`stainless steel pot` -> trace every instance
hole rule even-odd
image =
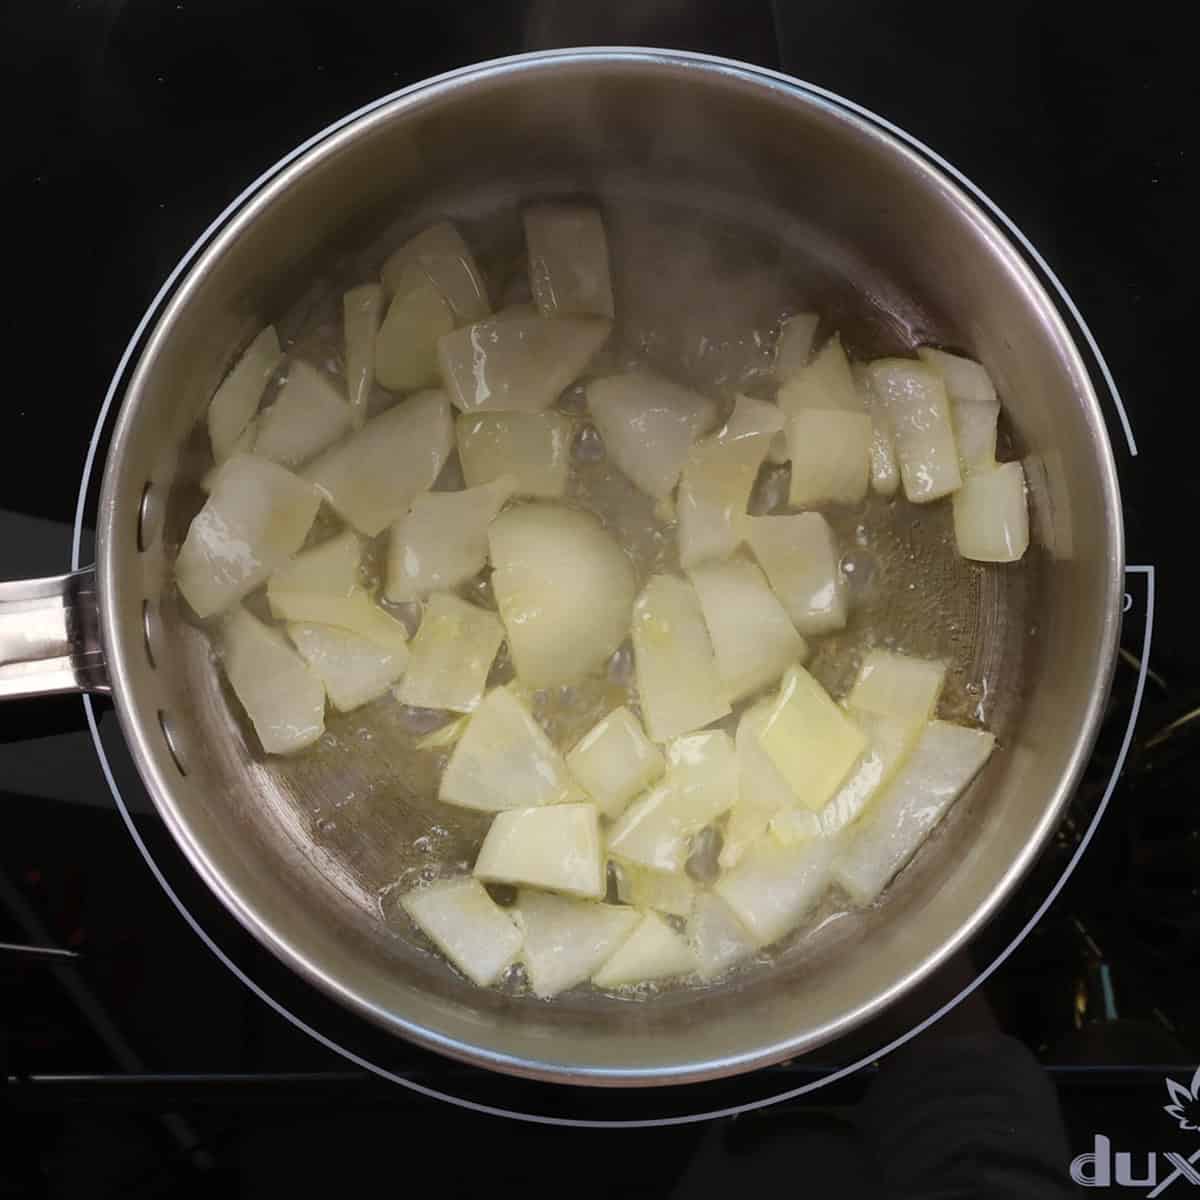
[[[256,937],[309,980],[377,1024],[455,1057],[508,1072],[576,1083],[662,1084],[732,1074],[811,1050],[880,1012],[960,948],[999,907],[1047,840],[1086,761],[1104,704],[1117,645],[1123,563],[1122,525],[1116,476],[1101,412],[1084,364],[1052,302],[1021,255],[974,201],[926,159],[850,109],[777,73],[674,51],[588,50],[536,55],[473,67],[408,89],[329,133],[247,196],[181,280],[142,351],[111,440],[100,503],[95,573],[0,586],[0,696],[109,687],[133,757],[162,817],[205,882]],[[943,583],[943,609],[909,634],[935,640],[957,624],[958,656],[989,683],[1002,749],[968,796],[876,908],[835,922],[765,969],[701,994],[683,989],[640,1005],[584,997],[548,1004],[474,989],[421,949],[382,903],[394,851],[429,825],[430,811],[371,791],[388,773],[386,753],[359,728],[353,755],[264,762],[228,702],[202,633],[184,618],[170,582],[173,554],[199,499],[192,429],[232,356],[257,325],[277,318],[338,249],[363,245],[397,216],[412,230],[430,216],[488,211],[531,194],[583,192],[617,204],[668,202],[769,238],[781,256],[810,263],[842,325],[861,346],[889,349],[931,339],[981,356],[997,380],[1029,480],[1037,543],[1023,568],[972,568]],[[715,297],[682,296],[683,305],[709,305]],[[396,785],[419,798],[422,780]],[[340,805],[360,785],[367,800]]]

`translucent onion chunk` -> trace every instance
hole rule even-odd
[[[661,742],[702,727],[728,714],[730,710],[697,594],[689,582],[661,574],[650,579],[634,604],[632,629],[637,687],[647,732],[653,741]]]
[[[834,869],[835,880],[858,904],[869,904],[908,862],[951,805],[981,769],[995,747],[993,734],[934,720],[926,725],[906,763],[843,847]]]
[[[413,266],[418,266],[440,292],[450,307],[458,324],[481,320],[490,310],[486,287],[468,246],[455,226],[449,222],[440,222],[422,231],[392,254],[385,263],[381,272],[382,282],[390,295],[398,292]]]
[[[875,396],[870,381],[870,373],[865,365],[856,364],[852,368],[852,374],[865,407],[870,414],[872,423],[872,434],[870,448],[870,475],[872,489],[878,494],[889,497],[895,494],[900,485],[900,474],[893,429],[883,405]]]
[[[817,681],[799,665],[787,673],[759,737],[759,743],[791,788],[799,803],[813,811],[823,808],[846,778],[868,743],[863,732],[829,696]]]
[[[237,442],[254,416],[267,383],[282,357],[282,352],[274,326],[266,326],[255,337],[219,385],[210,402],[207,415],[207,423],[214,460],[219,463],[230,457]]]
[[[351,427],[351,411],[330,378],[309,364],[298,359],[289,365],[287,378],[274,402],[258,416],[253,453],[292,468],[303,464],[343,436]]]
[[[415,266],[400,280],[375,339],[375,378],[384,389],[404,392],[440,386],[441,381],[438,353],[439,340],[455,328],[453,312],[439,289]]]
[[[616,540],[593,515],[542,501],[510,507],[492,522],[489,531],[490,556],[493,567],[492,588],[505,626],[518,678],[530,687],[539,688],[567,682],[601,669],[627,635],[635,588],[634,570]]]
[[[790,417],[807,410],[863,412],[863,404],[839,337],[835,334],[824,345],[811,362],[799,369],[784,382],[777,393],[777,403],[786,416]]]
[[[735,741],[738,775],[738,798],[727,820],[719,864],[724,869],[735,866],[747,849],[762,836],[775,815],[795,804],[795,796],[790,785],[761,746],[760,737],[773,705],[765,701],[745,711],[739,721]],[[815,830],[820,828],[814,815],[813,823]]]
[[[975,471],[968,475],[962,487],[953,497],[953,511],[956,542],[959,554],[966,558],[984,562],[1005,563],[1019,561],[1029,545],[1029,525],[1024,474],[1020,463],[1014,461],[986,470]]]
[[[518,895],[515,917],[524,933],[522,956],[533,993],[544,998],[552,997],[587,980],[616,950],[638,924],[641,914],[631,908],[604,904],[522,889]]]
[[[528,207],[523,216],[529,262],[529,278],[536,303],[542,316],[551,317],[595,315],[611,318],[614,312],[606,234],[600,213],[593,207],[569,204],[547,203]]]
[[[570,452],[573,427],[569,418],[560,413],[487,412],[461,414],[456,421],[457,442],[464,478],[469,487],[480,486],[504,476],[513,478],[515,494],[545,498],[558,498],[565,492],[570,464]]]
[[[524,940],[514,921],[491,898],[479,882],[470,877],[436,882],[413,890],[402,898],[401,904],[413,921],[451,962],[476,985],[485,987],[495,982],[517,956]]]
[[[365,421],[368,401],[375,376],[375,344],[384,310],[384,291],[380,284],[367,284],[348,290],[343,297],[343,329],[345,349],[347,397],[350,406],[353,426],[358,429]]]
[[[593,981],[598,987],[609,989],[691,974],[697,969],[696,957],[687,942],[655,912],[645,914],[632,933],[593,976]]]
[[[700,892],[688,917],[687,936],[696,958],[700,977],[706,981],[714,979],[753,954],[756,949],[754,939],[729,906],[720,896],[710,892]]]
[[[746,522],[747,540],[772,589],[798,631],[808,635],[824,634],[843,628],[847,619],[847,609],[837,547],[833,532],[824,516],[818,513],[748,517]]]
[[[716,820],[736,802],[738,785],[736,757],[731,739],[722,730],[678,739],[668,748],[668,771],[665,781],[628,807],[612,828],[608,841],[610,853],[616,858],[657,871],[681,872],[689,855],[691,837]]]
[[[439,797],[443,802],[476,810],[494,812],[536,805],[557,804],[582,798],[562,758],[531,713],[510,688],[499,687],[489,692],[471,717],[464,734],[459,738],[441,779]]]
[[[353,531],[347,530],[320,544],[298,554],[273,573],[267,585],[267,598],[273,617],[291,622],[330,625],[350,631],[398,654],[407,654],[407,627],[376,604],[359,582],[360,540]]]
[[[892,715],[926,721],[933,716],[945,682],[946,662],[939,660],[928,660],[876,648],[865,655],[854,685],[846,701],[848,707],[854,710],[883,715]]]
[[[617,871],[618,895],[622,902],[640,909],[649,909],[686,918],[696,898],[696,885],[686,873],[654,870],[628,862],[615,863]]]
[[[829,839],[817,838],[786,847],[768,836],[751,846],[736,866],[719,880],[713,889],[728,905],[756,945],[763,946],[777,941],[799,925],[825,893],[830,884],[835,844]]]
[[[1000,406],[992,380],[982,365],[970,359],[923,346],[917,352],[920,359],[943,379],[951,402],[961,467],[964,477],[978,470],[989,470],[995,463],[998,421]]]
[[[911,752],[924,726],[924,721],[921,717],[876,714],[855,711],[855,720],[867,736],[868,747],[844,784],[818,814],[794,807],[776,815],[771,822],[772,833],[784,842],[805,839],[816,835],[833,836],[862,816],[872,801],[887,785]]]
[[[510,476],[502,476],[485,485],[454,492],[428,492],[416,497],[409,512],[391,526],[385,592],[388,601],[403,602],[420,598],[432,592],[452,589],[472,578],[486,566],[488,551],[488,527],[515,489],[515,480]]]
[[[329,700],[339,712],[351,711],[379,697],[404,673],[410,655],[406,645],[389,648],[351,631],[328,625],[296,623],[288,625],[288,634],[300,654],[323,683]]]
[[[920,362],[893,358],[870,363],[868,370],[872,393],[883,406],[893,430],[905,496],[914,503],[923,503],[938,499],[958,489],[962,482],[950,404],[942,378]]]
[[[807,656],[807,646],[757,565],[738,558],[720,562],[707,562],[687,572],[698,597],[710,637],[719,676],[727,699],[732,704],[779,680],[786,668]]]
[[[409,706],[469,713],[478,708],[483,698],[487,678],[504,636],[503,626],[496,615],[448,593],[436,593],[428,599],[418,631],[411,644],[411,657],[406,675],[397,693],[401,702]]]
[[[614,463],[640,489],[658,500],[667,496],[677,484],[693,442],[715,422],[717,411],[713,400],[647,371],[635,371],[594,380],[587,387],[588,406],[594,422]]]
[[[377,535],[407,511],[414,499],[432,485],[453,448],[453,432],[449,402],[442,391],[428,391],[415,394],[375,417],[339,445],[325,452],[305,469],[304,476],[349,524],[370,538]]]
[[[219,641],[221,662],[234,692],[250,719],[264,751],[270,754],[288,754],[303,749],[318,739],[324,730],[325,689],[317,675],[313,673],[280,632],[264,624],[239,605],[222,620]]]
[[[227,461],[215,477],[211,494],[191,524],[176,561],[175,570],[179,591],[202,620],[223,610],[263,583],[305,540],[320,505],[320,497],[307,483],[273,462],[241,454]]]
[[[680,478],[677,510],[680,563],[685,568],[733,553],[745,538],[748,502],[759,470],[774,435],[783,428],[783,416],[774,406],[739,394],[729,421],[716,434],[694,443]]]
[[[813,507],[828,503],[851,504],[860,502],[866,495],[870,477],[871,417],[862,412],[808,409],[798,411],[788,419],[787,433],[791,470],[789,502],[793,507]]]
[[[820,317],[814,313],[797,313],[783,322],[776,342],[774,368],[775,379],[781,384],[787,383],[809,364]]]
[[[619,816],[633,798],[660,778],[665,769],[665,761],[660,751],[647,739],[639,721],[623,705],[609,713],[581,738],[566,756],[567,766],[603,815],[612,818]]]
[[[560,804],[540,807],[511,809],[497,814],[482,844],[474,869],[475,876],[482,881],[524,885],[595,899],[604,896],[606,881],[604,859],[596,809],[592,804]]]
[[[611,323],[605,318],[584,317],[555,319],[510,317],[482,321],[444,335],[437,344],[442,377],[455,406],[462,411],[497,410],[539,412],[552,406],[561,392],[581,375],[609,335]]]

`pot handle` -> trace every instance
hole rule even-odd
[[[84,691],[106,693],[111,691],[103,652],[100,642],[95,568],[88,568],[74,573],[41,579],[0,582],[0,700]]]

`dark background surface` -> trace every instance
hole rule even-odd
[[[4,161],[7,284],[6,435],[0,439],[0,574],[13,577],[66,570],[80,473],[99,404],[127,339],[169,270],[211,220],[258,172],[333,119],[378,95],[456,65],[536,47],[594,43],[656,44],[703,50],[775,66],[868,106],[927,142],[979,184],[1028,234],[1072,292],[1107,356],[1127,403],[1142,455],[1133,461],[1117,443],[1131,561],[1158,565],[1154,665],[1167,686],[1152,684],[1139,742],[1197,703],[1189,515],[1198,498],[1196,405],[1188,366],[1191,257],[1192,64],[1188,40],[1165,6],[1144,5],[1113,23],[1083,5],[844,2],[450,3],[187,0],[10,0],[0,16],[9,115]],[[115,1024],[101,1037],[76,988],[42,968],[0,966],[0,1073],[13,1076],[0,1109],[0,1195],[256,1194],[268,1187],[346,1183],[371,1160],[395,1158],[395,1186],[442,1187],[442,1194],[563,1190],[665,1195],[684,1174],[702,1141],[740,1162],[806,1108],[797,1104],[736,1125],[625,1134],[552,1132],[466,1115],[386,1085],[364,1085],[347,1063],[317,1046],[236,985],[168,905],[115,814],[75,698],[6,707],[0,733],[0,801],[10,818],[0,835],[1,940],[48,941],[83,951],[85,990]],[[999,1020],[1052,1066],[1078,1149],[1100,1128],[1135,1145],[1173,1150],[1159,1064],[1196,1064],[1197,952],[1194,751],[1186,734],[1138,757],[1094,848],[1041,930],[987,988]],[[158,1091],[33,1087],[31,1076],[119,1072],[321,1072],[320,1081],[216,1082],[202,1095],[167,1080]],[[274,990],[292,986],[194,887],[134,786],[124,790],[148,840],[232,955]],[[1113,728],[1056,851],[992,943],[1036,905],[1097,800],[1131,699],[1132,671],[1118,678]],[[414,1053],[402,1061],[409,1076],[500,1099],[513,1095]],[[339,1019],[310,997],[296,999],[323,1029]],[[623,1166],[616,1175],[587,1169],[609,1146]],[[862,1092],[855,1080],[819,1102],[852,1102]],[[480,1149],[461,1156],[428,1148],[444,1141]],[[1136,652],[1142,637],[1135,613],[1124,644]],[[803,1083],[799,1069],[759,1094]],[[1115,1007],[1102,1003],[1105,977],[1115,990]]]

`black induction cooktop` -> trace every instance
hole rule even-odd
[[[0,1126],[0,1196],[254,1195],[286,1187],[308,1193],[380,1179],[457,1194],[708,1195],[748,1182],[878,1195],[1057,1195],[1085,1183],[1146,1192],[1200,1185],[1196,1068],[1200,1058],[1200,822],[1195,783],[1200,744],[1200,653],[1189,598],[1197,421],[1184,333],[1191,136],[1189,51],[1167,8],[1148,5],[1112,24],[1084,5],[1013,3],[984,11],[958,5],[690,0],[605,4],[510,0],[481,4],[279,0],[52,0],[8,6],[0,18],[11,91],[5,173],[8,220],[6,437],[0,438],[0,576],[58,574],[88,552],[95,486],[80,488],[105,394],[131,335],[170,270],[217,213],[279,156],[349,110],[421,78],[480,59],[554,46],[631,43],[695,49],[774,67],[846,97],[906,130],[973,180],[1032,241],[1081,342],[1091,336],[1124,496],[1129,565],[1122,656],[1104,729],[1085,779],[1053,844],[1003,915],[905,1011],[817,1054],[734,1081],[636,1093],[562,1088],[492,1076],[381,1037],[300,983],[236,926],[183,863],[137,781],[107,702],[61,697],[0,708]],[[893,1054],[880,1055],[912,1022],[975,983],[972,996]]]

